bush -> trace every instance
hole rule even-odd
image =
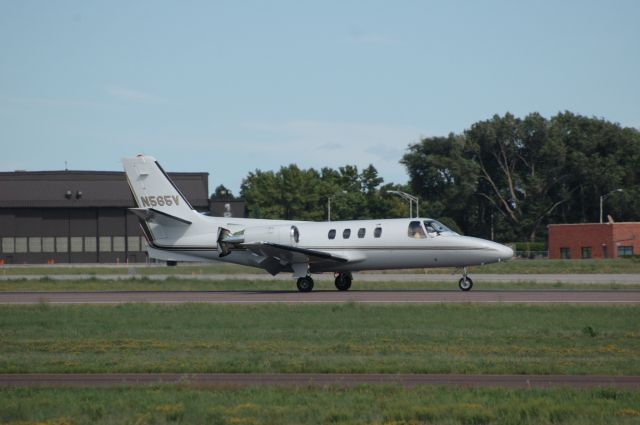
[[[526,252],[535,251],[545,251],[547,250],[546,243],[542,242],[517,242],[515,245],[515,250],[518,251],[528,251]]]

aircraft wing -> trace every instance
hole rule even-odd
[[[284,245],[275,243],[265,242],[257,242],[253,243],[246,243],[240,244],[245,248],[255,254],[264,257],[260,263],[268,272],[274,275],[278,273],[290,265],[298,263],[306,263],[310,265],[346,263],[349,259],[321,251]]]

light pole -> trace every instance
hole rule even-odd
[[[419,217],[419,198],[405,192],[393,190],[391,190],[387,193],[392,193],[397,195],[404,199],[405,199],[409,201],[410,209],[410,218],[414,217],[413,216],[413,204],[415,201],[416,207],[416,217]]]
[[[607,193],[608,194],[602,195],[600,197],[600,222],[602,225],[603,221],[603,201],[607,198],[614,193],[623,191],[623,189],[619,188],[612,191]]]

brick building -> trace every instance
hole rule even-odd
[[[628,255],[640,254],[640,222],[629,222],[625,223],[611,223],[557,224],[548,226],[548,239],[549,259],[564,259],[615,258]]]

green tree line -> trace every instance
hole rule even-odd
[[[301,169],[295,164],[280,168],[277,172],[255,170],[244,179],[241,188],[241,196],[245,199],[249,217],[298,220],[327,220],[329,202],[331,206],[331,220],[344,220],[408,216],[408,206],[387,191],[407,188],[392,184],[385,184],[372,164],[360,171],[356,166],[347,165],[336,170],[328,167],[318,170],[312,169]]]
[[[601,119],[584,117],[565,111],[547,120],[536,112],[519,119],[509,113],[476,123],[461,134],[450,134],[446,137],[429,137],[411,146],[401,161],[407,169],[410,179],[411,190],[424,200],[424,209],[427,215],[451,217],[464,232],[490,238],[493,229],[495,239],[505,241],[533,241],[546,239],[546,225],[552,223],[599,222],[600,197],[609,194],[604,204],[604,216],[609,214],[617,221],[637,220],[640,213],[640,131]]]
[[[599,220],[600,197],[609,194],[604,201],[604,218],[610,215],[617,221],[638,221],[640,213],[640,131],[604,120],[563,112],[548,119],[535,112],[521,119],[509,113],[476,123],[460,134],[452,133],[445,137],[428,137],[410,146],[400,162],[406,167],[409,177],[409,185],[385,184],[372,164],[361,170],[350,164],[339,168],[301,169],[295,165],[283,166],[277,171],[253,171],[244,179],[241,190],[250,217],[309,220],[326,220],[328,216],[327,206],[331,198],[331,220],[406,217],[410,210],[406,202],[388,192],[392,190],[405,191],[421,197],[420,215],[435,218],[463,233],[503,241],[545,241],[548,224],[594,222]]]

